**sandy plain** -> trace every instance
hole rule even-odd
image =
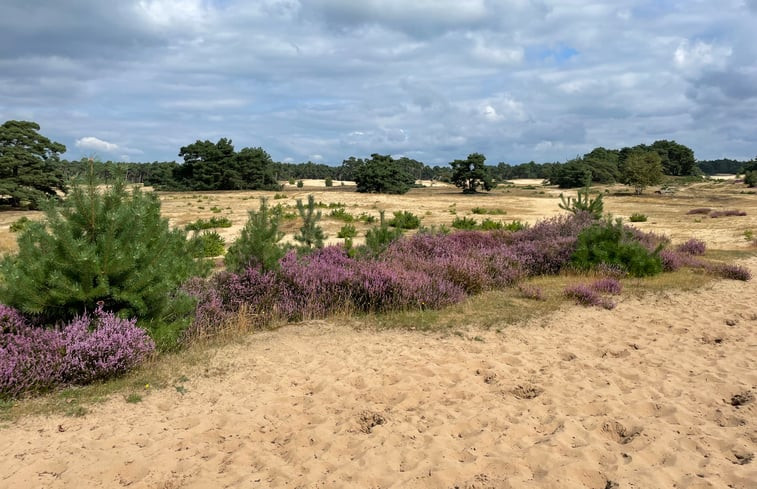
[[[337,318],[290,325],[277,330],[252,334],[224,346],[213,347],[206,362],[175,372],[183,388],[145,389],[142,402],[129,405],[121,395],[91,407],[84,417],[72,418],[61,414],[23,417],[0,428],[0,487],[185,488],[244,487],[471,488],[751,488],[757,479],[757,280],[746,282],[716,280],[694,290],[673,290],[640,296],[622,295],[614,311],[568,305],[537,319],[485,329],[469,328],[461,321],[459,334],[362,328],[359,318]],[[650,219],[638,227],[667,234],[677,242],[696,236],[717,250],[747,250],[744,230],[757,230],[757,195],[739,193],[728,183],[705,183],[683,188],[673,195],[608,195],[605,209],[620,217],[643,211]],[[559,190],[538,187],[534,190],[514,187],[471,199],[450,189],[428,189],[401,196],[364,195],[314,187],[284,192],[287,203],[313,192],[322,202],[343,202],[352,213],[409,210],[421,216],[425,225],[448,223],[457,215],[469,215],[474,206],[506,210],[501,219],[530,221],[558,213]],[[162,194],[164,212],[175,226],[216,214],[196,207],[219,207],[238,227],[260,193]],[[685,214],[693,207],[746,210],[748,216],[717,219]],[[757,277],[757,257],[740,260]],[[330,235],[343,223],[326,221]],[[223,230],[230,239],[239,228]]]

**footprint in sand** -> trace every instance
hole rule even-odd
[[[628,429],[622,424],[616,421],[606,421],[602,427],[602,432],[606,434],[612,440],[622,445],[628,444],[640,434],[642,430],[641,428]]]
[[[366,410],[358,413],[358,421],[359,429],[362,433],[369,434],[371,433],[374,427],[386,424],[387,420],[382,414],[375,412]]]
[[[521,384],[512,389],[511,392],[516,398],[525,400],[537,398],[543,391],[543,389],[535,385],[531,384]]]

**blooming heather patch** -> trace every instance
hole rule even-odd
[[[577,284],[566,287],[563,292],[566,297],[574,300],[578,304],[586,306],[590,306],[601,307],[609,310],[614,308],[616,304],[610,300],[603,297],[593,289],[592,285],[582,284]]]
[[[704,267],[709,272],[726,279],[746,281],[751,280],[751,272],[745,267],[737,265],[727,264],[708,264]]]
[[[695,256],[699,256],[704,254],[706,250],[706,244],[702,241],[695,238],[692,238],[676,247],[676,251],[687,254]]]
[[[136,325],[136,319],[121,319],[111,312],[104,311],[100,305],[91,316],[86,313],[77,317],[62,328],[61,333],[65,353],[64,368],[64,380],[71,383],[82,384],[123,374],[140,363],[155,349],[155,345],[145,330]]]
[[[26,392],[45,392],[62,383],[65,369],[65,348],[62,337],[58,331],[30,327],[24,323],[16,323],[13,330],[0,333],[0,398],[9,397],[16,397]]]
[[[145,331],[135,325],[135,320],[124,320],[99,307],[92,315],[84,314],[58,329],[47,329],[30,326],[18,312],[6,306],[0,307],[6,325],[12,322],[13,326],[0,332],[0,397],[15,397],[27,392],[43,392],[60,385],[85,383],[122,374],[143,361],[154,349],[154,344]]]
[[[619,295],[622,291],[622,285],[616,278],[603,278],[595,281],[590,284],[590,288],[595,292],[615,295]]]

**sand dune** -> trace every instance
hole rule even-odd
[[[746,282],[722,281],[693,292],[672,292],[640,299],[624,297],[614,311],[568,306],[545,319],[493,332],[473,330],[467,338],[397,331],[358,331],[329,321],[311,322],[251,336],[241,343],[218,349],[211,362],[189,375],[184,395],[171,388],[151,392],[140,404],[126,404],[121,396],[94,407],[84,418],[28,417],[0,431],[0,487],[185,488],[225,487],[492,488],[666,488],[753,487],[757,477],[757,400],[757,281]],[[744,263],[757,273],[757,258]]]

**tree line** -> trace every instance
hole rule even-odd
[[[356,181],[358,192],[404,193],[414,186],[417,180],[433,180],[455,184],[466,192],[492,189],[498,183],[517,178],[537,178],[562,188],[583,187],[594,183],[606,184],[618,182],[633,186],[639,192],[648,186],[658,184],[664,175],[679,176],[753,171],[753,162],[740,162],[728,159],[696,162],[693,150],[674,141],[660,140],[653,143],[615,149],[600,147],[563,163],[559,162],[485,165],[485,155],[473,153],[463,160],[455,160],[444,166],[432,166],[408,157],[396,158],[375,153],[368,158],[349,157],[337,166],[311,162],[299,163],[275,162],[267,152],[259,147],[236,149],[230,139],[222,138],[216,142],[200,140],[180,148],[178,155],[183,161],[132,163],[107,161],[94,163],[95,176],[106,184],[117,178],[130,183],[141,183],[158,189],[179,191],[244,190],[272,190],[280,188],[279,182],[306,179],[323,179],[335,181]],[[0,203],[14,207],[36,207],[46,198],[66,191],[66,182],[75,181],[85,174],[90,164],[87,157],[77,161],[62,160],[59,155],[66,151],[65,146],[41,135],[39,125],[29,121],[6,121],[0,128]]]

